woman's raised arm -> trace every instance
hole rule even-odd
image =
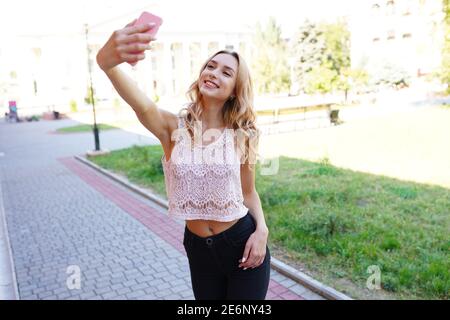
[[[143,92],[139,88],[134,81],[123,71],[117,66],[124,62],[135,64],[139,61],[145,59],[145,51],[150,49],[149,43],[155,39],[151,35],[144,33],[153,26],[148,25],[132,26],[132,22],[124,28],[115,31],[103,47],[99,51],[96,58],[99,66],[106,74],[119,94],[132,108],[135,112],[140,122],[163,143],[169,142],[171,133],[177,126],[177,120],[175,115],[167,111],[159,109],[155,103]]]

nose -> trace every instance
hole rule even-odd
[[[217,77],[216,75],[217,69],[213,69],[215,70],[208,70],[208,73],[209,77],[213,77],[215,80]]]
[[[217,77],[215,73],[213,72],[212,72],[208,75],[207,79],[213,79],[211,80],[216,79],[217,79]]]

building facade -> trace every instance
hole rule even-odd
[[[100,101],[118,98],[118,95],[107,78],[95,63],[95,56],[115,28],[107,27],[102,30],[93,29],[89,31],[87,41],[82,27],[77,33],[60,35],[45,34],[41,35],[24,35],[8,39],[7,46],[0,48],[0,60],[8,63],[0,64],[0,106],[6,111],[9,100],[17,101],[19,109],[29,114],[38,114],[42,112],[57,110],[62,112],[70,110],[71,101],[76,101],[79,110],[88,107],[83,99],[88,95],[89,80],[88,61],[91,65],[93,82],[96,98]],[[198,77],[201,65],[210,55],[219,50],[226,49],[238,51],[247,59],[251,56],[251,32],[241,31],[228,32],[220,31],[201,32],[161,31],[156,41],[152,42],[152,49],[146,52],[146,59],[140,62],[134,68],[124,63],[122,67],[135,79],[142,90],[151,97],[179,97],[184,96],[191,83]],[[88,58],[88,47],[90,53]]]
[[[398,66],[413,77],[419,77],[431,73],[440,66],[444,33],[442,21],[443,17],[442,6],[442,0],[370,0],[364,2],[360,9],[352,15],[350,21],[351,43],[351,60],[353,68],[363,68],[370,71],[378,68],[382,65],[388,63]]]

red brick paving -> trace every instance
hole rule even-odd
[[[109,179],[73,158],[63,158],[58,160],[89,185],[136,219],[157,235],[162,239],[169,243],[185,256],[185,250],[182,244],[184,230],[184,226],[178,223],[164,214],[135,198],[117,186]],[[271,279],[269,285],[269,289],[266,298],[270,300],[304,300],[304,298],[290,290],[275,280]]]

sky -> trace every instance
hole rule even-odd
[[[0,36],[62,34],[81,32],[84,22],[99,28],[106,27],[113,30],[123,27],[123,21],[131,20],[145,10],[161,16],[164,22],[161,31],[200,31],[217,30],[228,31],[241,30],[246,25],[251,26],[258,21],[266,22],[269,16],[273,16],[281,26],[284,36],[294,31],[305,18],[315,19],[327,19],[351,13],[361,1],[355,0],[256,0],[236,0],[216,1],[194,0],[187,1],[177,0],[77,0],[42,0],[36,1],[28,0],[2,0],[0,6]]]

